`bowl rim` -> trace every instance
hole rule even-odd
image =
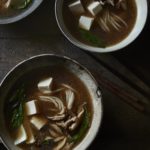
[[[18,13],[18,14],[13,16],[9,16],[5,18],[0,18],[0,23],[1,25],[6,24],[8,24],[16,22],[26,17],[32,13],[32,12],[38,8],[43,1],[44,0],[33,0],[32,4],[30,4],[32,5],[27,8],[22,11],[24,12]]]
[[[63,10],[61,8],[61,10],[59,9],[57,4],[61,1],[63,3],[62,1],[65,1],[63,0],[56,0],[55,3],[55,16],[57,24],[59,28],[62,33],[71,43],[80,48],[86,51],[94,52],[99,53],[104,53],[117,51],[122,49],[126,47],[134,41],[140,34],[144,28],[145,25],[147,20],[148,14],[148,4],[147,0],[144,0],[142,2],[144,1],[145,9],[145,15],[142,19],[142,23],[140,23],[141,25],[140,29],[135,33],[135,36],[132,35],[131,34],[132,32],[135,27],[137,22],[137,17],[135,23],[131,31],[123,40],[118,43],[108,47],[104,48],[96,47],[85,44],[76,39],[70,32],[67,28],[62,18],[64,17],[59,15],[60,13],[58,12]],[[131,39],[129,40],[126,38],[130,37],[130,34],[131,36]],[[138,14],[138,5],[137,7],[137,16]],[[135,0],[136,4],[138,0]],[[128,40],[126,43],[124,42],[127,40]],[[120,45],[121,43],[122,45],[122,46]],[[62,13],[61,14],[62,16]]]
[[[68,60],[69,61],[84,69],[85,73],[86,71],[87,73],[92,79],[97,88],[96,94],[98,99],[100,102],[100,110],[99,119],[97,123],[98,123],[96,127],[95,133],[93,135],[93,132],[89,132],[91,131],[92,123],[91,126],[88,131],[90,135],[92,133],[92,135],[90,139],[88,139],[88,143],[86,143],[86,144],[82,150],[84,150],[90,146],[94,140],[98,133],[101,127],[102,122],[103,118],[103,98],[102,98],[103,96],[101,88],[100,88],[98,83],[90,71],[85,67],[77,61],[69,57],[64,55],[62,56],[63,55],[51,54],[39,54],[23,60],[23,61],[20,62],[16,65],[9,71],[8,72],[0,82],[0,91],[2,86],[3,85],[11,73],[17,68],[21,65],[29,61],[39,57],[43,57],[47,56],[46,57],[50,56],[51,57],[55,57]],[[10,146],[6,144],[0,132],[0,142],[2,142],[7,149],[10,150],[11,150]],[[83,139],[77,146],[77,147],[81,145],[82,147],[82,141],[84,141],[85,142],[83,137]],[[94,115],[93,117],[92,121],[93,123]],[[76,146],[74,149],[76,150]]]

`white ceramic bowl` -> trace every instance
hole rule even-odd
[[[99,130],[102,120],[102,112],[103,114],[102,103],[101,91],[99,88],[98,84],[90,72],[84,67],[74,60],[65,56],[59,56],[52,54],[42,54],[30,58],[26,60],[25,60],[17,65],[11,70],[8,73],[4,78],[0,84],[0,140],[2,139],[3,144],[7,147],[8,150],[20,150],[20,148],[18,148],[14,145],[13,141],[8,132],[5,122],[4,107],[6,99],[7,101],[7,96],[9,92],[12,87],[17,81],[21,79],[21,78],[24,74],[28,75],[29,74],[34,70],[32,69],[36,69],[40,70],[44,67],[49,67],[47,66],[54,67],[60,65],[65,67],[66,68],[82,81],[86,87],[90,95],[92,100],[91,103],[93,107],[92,116],[91,126],[90,127],[82,141],[73,149],[76,150],[85,150],[91,144]]]
[[[147,0],[135,0],[137,7],[137,18],[134,26],[132,30],[128,36],[120,42],[116,44],[109,47],[103,48],[95,47],[87,45],[81,42],[72,36],[65,25],[63,20],[62,11],[62,7],[64,0],[56,0],[55,5],[55,13],[57,22],[59,27],[62,32],[70,42],[79,47],[85,50],[93,52],[110,52],[115,51],[121,49],[125,47],[135,40],[139,35],[142,31],[146,22],[147,17],[148,13],[148,7]]]
[[[26,17],[30,14],[36,9],[37,9],[39,5],[44,1],[42,0],[33,0],[32,4],[26,8],[19,11],[17,11],[19,12],[5,17],[0,17],[0,24],[8,24],[16,22]]]

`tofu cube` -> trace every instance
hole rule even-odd
[[[76,14],[80,14],[84,13],[84,9],[82,4],[81,1],[82,0],[78,0],[78,1],[72,3],[68,6],[69,8],[72,12],[72,13]]]
[[[53,80],[54,79],[50,77],[50,78],[45,79],[39,82],[37,86],[38,86],[38,88],[42,93],[47,94],[51,93],[52,84]]]
[[[36,141],[32,130],[31,128],[28,128],[27,134],[27,138],[26,143],[28,144],[32,144]]]
[[[31,127],[31,125],[29,119],[26,115],[25,113],[24,119],[24,123],[23,123],[27,136],[27,138],[26,143],[29,144],[33,144],[35,141],[35,139],[33,131]]]
[[[17,137],[14,143],[16,145],[18,145],[26,141],[27,139],[27,135],[23,125],[21,125],[17,130],[17,135],[16,133]]]
[[[47,124],[48,120],[46,118],[38,116],[33,116],[30,121],[35,127],[39,130]]]
[[[90,13],[94,16],[95,16],[102,10],[102,6],[101,6],[100,2],[93,2],[90,4],[89,5],[87,8]]]
[[[26,102],[25,105],[25,111],[28,116],[38,114],[39,112],[38,101],[36,100],[31,100],[33,101]]]
[[[89,17],[85,16],[81,16],[79,20],[79,27],[85,30],[90,30],[91,27],[94,20],[94,18]]]
[[[11,0],[0,0],[0,9],[6,9],[10,6]]]

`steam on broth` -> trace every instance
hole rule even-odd
[[[0,0],[0,17],[6,17],[14,15],[20,11],[27,8],[33,1],[34,0]]]
[[[21,78],[15,85],[12,89],[9,94],[8,100],[5,105],[5,109],[10,111],[5,112],[6,116],[6,123],[8,127],[10,134],[14,140],[14,144],[25,150],[62,150],[70,150],[78,144],[83,139],[87,132],[90,126],[92,117],[92,111],[91,98],[88,91],[84,85],[74,74],[69,72],[65,67],[54,67],[47,67],[43,69],[34,70]]]
[[[137,14],[137,10],[135,0],[67,0],[69,1],[64,1],[63,6],[63,14],[64,22],[67,28],[69,29],[70,33],[80,41],[86,44],[98,47],[107,47],[116,44],[126,38],[133,28],[136,20]]]

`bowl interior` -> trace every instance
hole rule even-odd
[[[93,114],[91,126],[81,143],[78,144],[75,148],[75,150],[77,150],[82,149],[82,150],[86,149],[93,140],[95,137],[98,131],[101,122],[102,116],[102,110],[101,95],[101,91],[98,91],[98,88],[96,81],[94,79],[87,69],[82,66],[75,61],[70,59],[66,57],[55,56],[51,55],[41,55],[39,56],[33,57],[21,63],[14,68],[8,73],[4,79],[1,84],[0,91],[0,97],[1,101],[0,102],[0,137],[1,135],[3,141],[9,150],[10,149],[16,149],[10,136],[7,130],[5,125],[4,110],[4,105],[9,92],[12,87],[23,75],[28,73],[32,71],[34,69],[40,69],[44,67],[52,66],[52,67],[57,65],[62,65],[78,77],[84,83],[88,90],[91,96],[92,100],[93,110]],[[97,94],[97,90],[99,93],[100,95]]]
[[[95,47],[85,44],[81,42],[72,35],[69,31],[65,25],[63,18],[62,12],[62,8],[64,1],[65,0],[56,0],[55,7],[55,12],[57,23],[61,31],[70,42],[79,47],[85,50],[93,52],[110,52],[118,50],[123,48],[128,45],[136,39],[139,35],[143,29],[146,22],[147,17],[148,13],[148,7],[147,0],[141,0],[143,1],[135,0],[137,7],[137,18],[134,26],[132,30],[127,37],[120,42],[116,44],[109,47],[103,48]]]
[[[20,10],[16,10],[16,13],[14,9],[13,13],[9,12],[11,13],[5,15],[5,14],[0,16],[0,24],[7,24],[15,22],[20,20],[24,18],[30,14],[41,4],[43,0],[33,0],[33,1],[27,8]]]

